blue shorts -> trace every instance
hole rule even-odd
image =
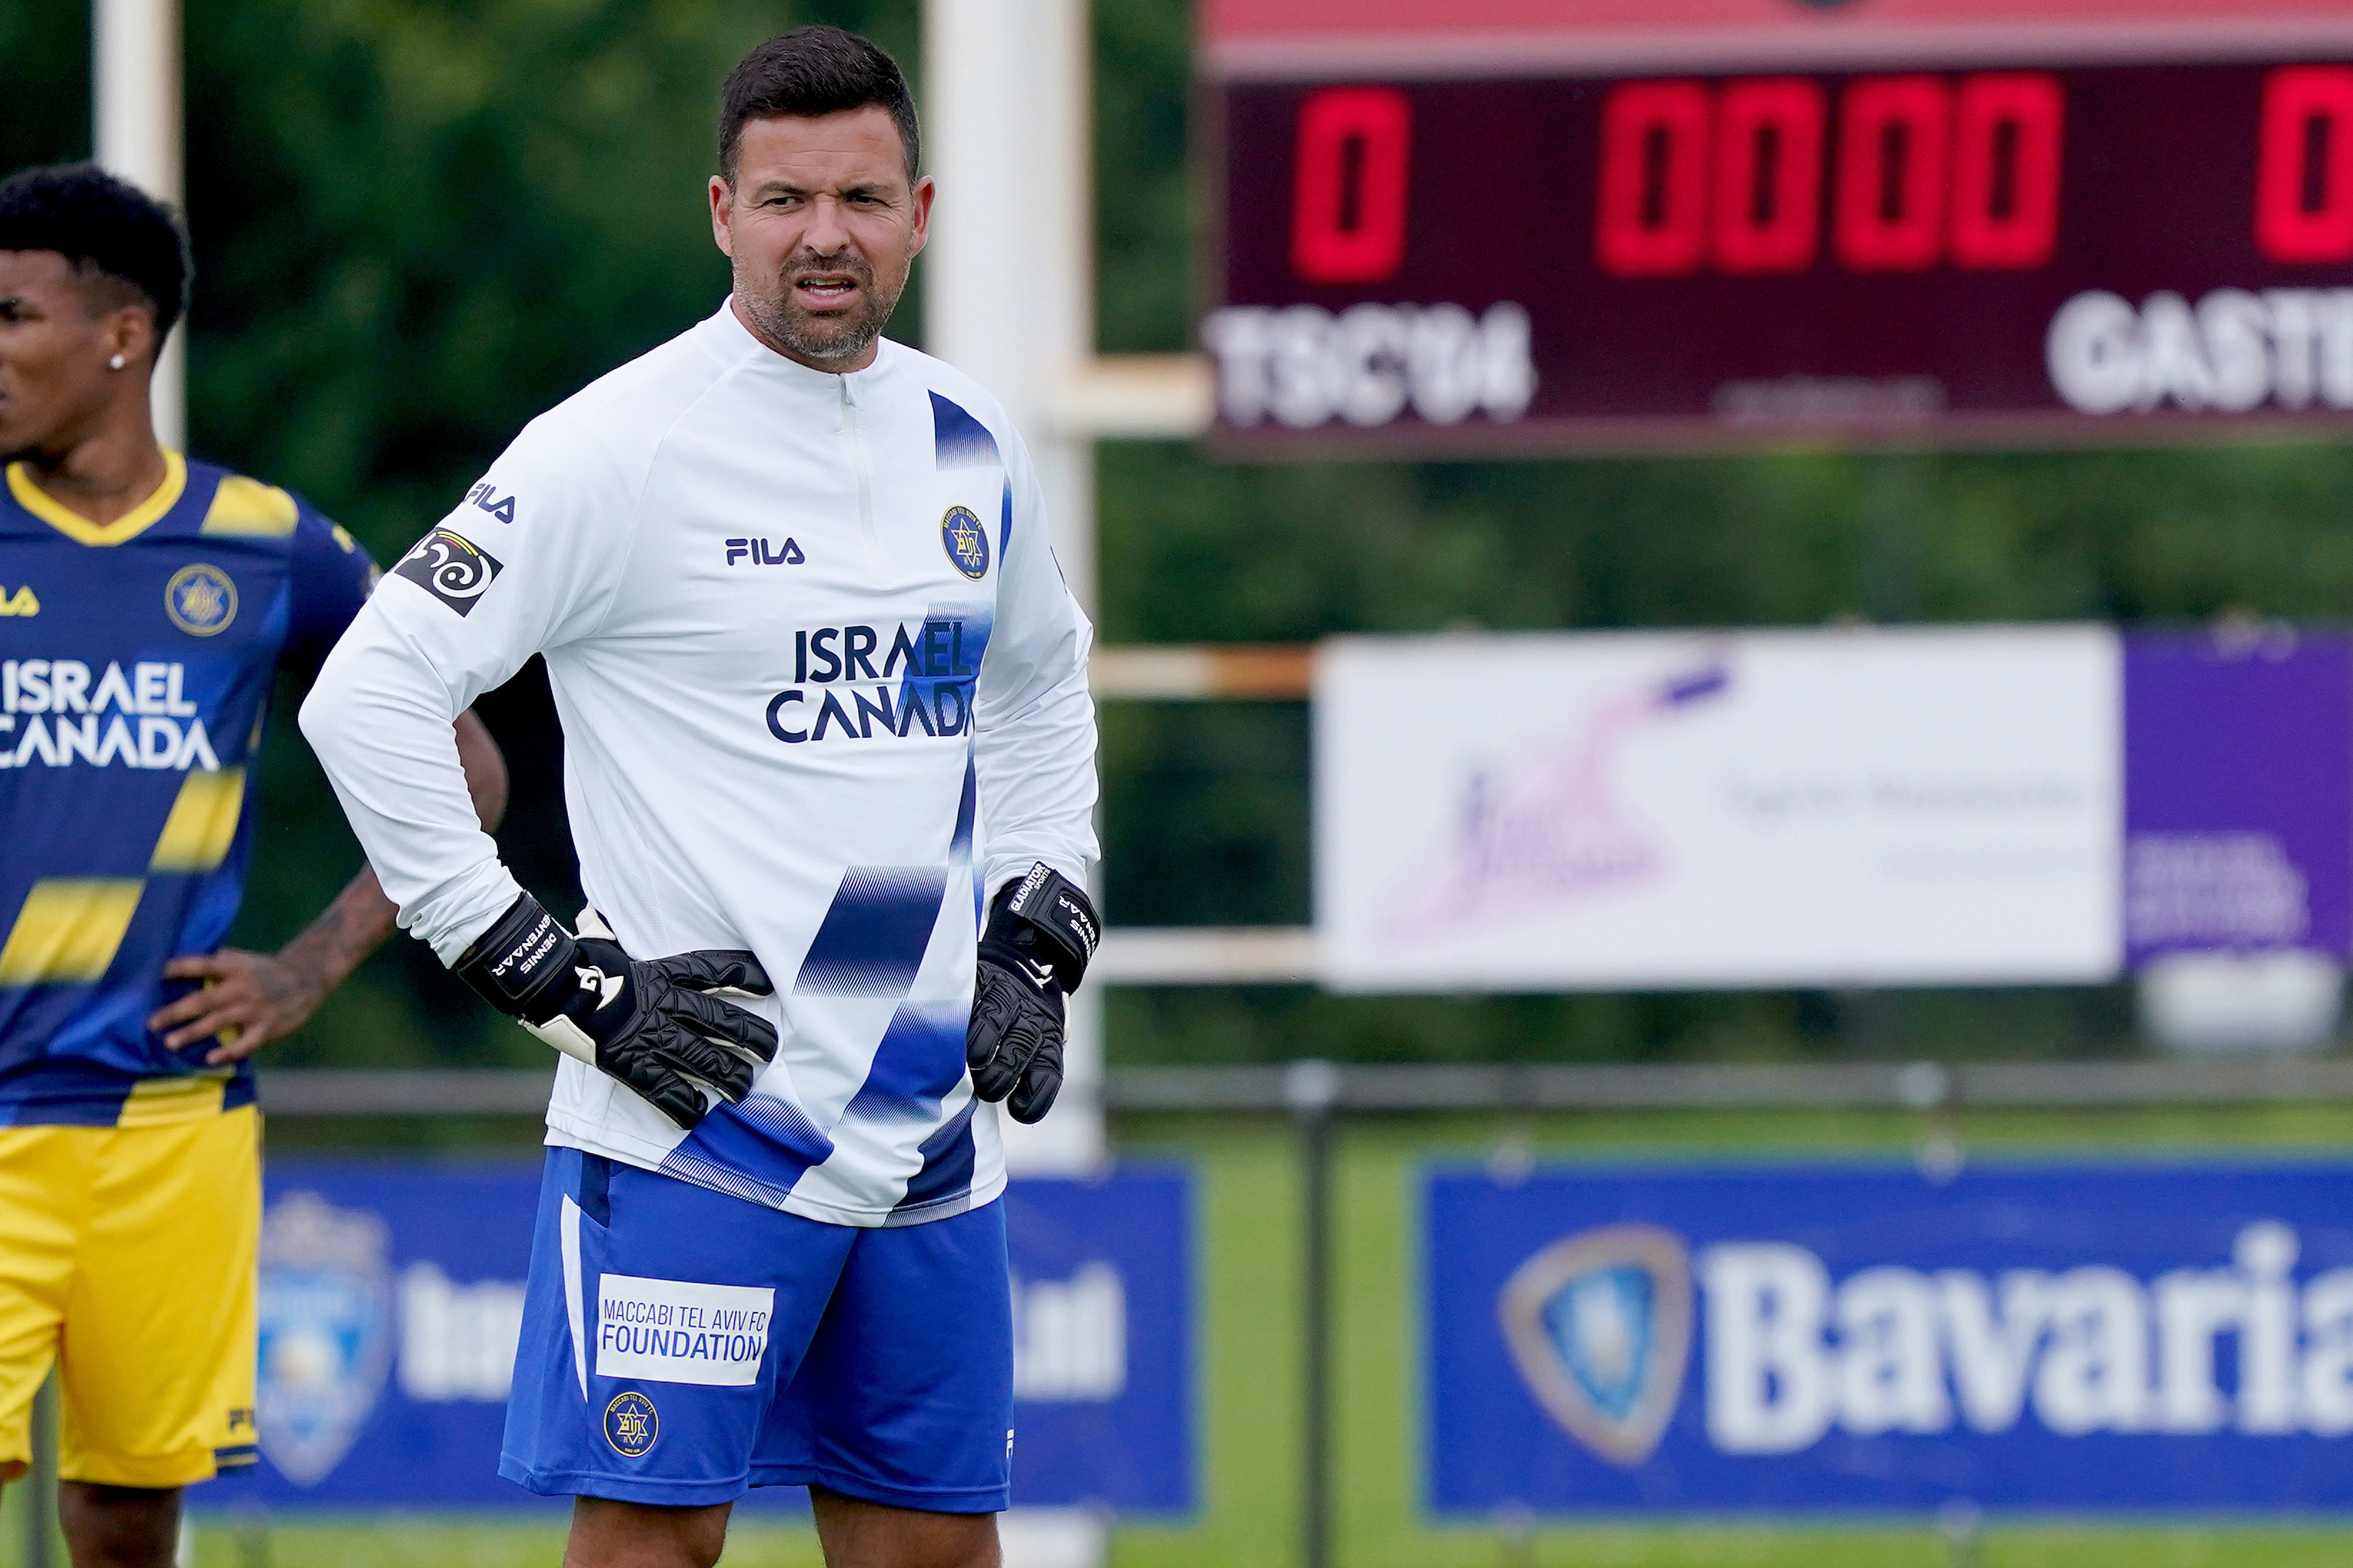
[[[500,1474],[533,1491],[685,1507],[733,1501],[753,1486],[812,1485],[890,1506],[960,1514],[1001,1511],[1009,1505],[1012,1364],[1008,1263],[1002,1203],[911,1226],[869,1229],[813,1221],[573,1149],[553,1149],[545,1166]]]

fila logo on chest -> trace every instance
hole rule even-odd
[[[19,586],[12,595],[0,586],[0,616],[33,616],[39,613],[40,604],[31,586],[27,584]]]
[[[731,567],[742,563],[762,565],[798,565],[805,563],[806,556],[795,541],[788,536],[778,549],[765,538],[731,538],[724,541],[725,563]]]

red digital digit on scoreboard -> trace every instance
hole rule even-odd
[[[1698,269],[1705,253],[1709,197],[1706,170],[1712,94],[1704,84],[1689,81],[1624,82],[1613,89],[1607,108],[1599,180],[1600,204],[1596,246],[1603,268],[1620,276],[1671,275]]]
[[[1405,94],[1391,88],[1328,89],[1310,96],[1302,106],[1294,166],[1293,266],[1299,278],[1314,283],[1375,282],[1395,272],[1404,254],[1410,112]]]
[[[1810,79],[1736,80],[1724,89],[1717,100],[1713,216],[1714,265],[1726,273],[1766,273],[1803,269],[1815,259],[1825,113],[1823,90]]]
[[[2020,268],[2042,266],[2050,258],[2058,231],[2063,93],[2058,79],[2043,73],[1987,74],[1963,78],[1956,102],[1950,242],[1954,261],[1964,268]]]
[[[1973,268],[2034,268],[2048,259],[2058,231],[2063,94],[2057,79],[2043,73],[1978,73],[1953,82],[1929,75],[1862,77],[1849,83],[1838,100],[1831,192],[1832,256],[1853,271],[1918,271],[1943,262]],[[1826,91],[1809,79],[1732,79],[1717,85],[1695,80],[1620,82],[1609,88],[1604,102],[1595,237],[1597,260],[1613,277],[1677,276],[1712,268],[1729,274],[1804,270],[1815,261],[1823,217],[1823,155],[1831,140]]]
[[[2261,250],[2273,260],[2295,263],[2341,261],[2353,257],[2353,68],[2335,65],[2278,68],[2266,81],[2256,181],[2256,238]]]

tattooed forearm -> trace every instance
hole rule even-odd
[[[298,971],[322,993],[337,986],[387,938],[394,927],[397,910],[383,892],[373,868],[365,867],[309,926],[278,952],[280,961]]]
[[[396,910],[371,868],[364,868],[319,917],[274,955],[224,947],[209,953],[176,955],[164,966],[166,980],[198,983],[155,1009],[146,1023],[174,1051],[208,1040],[215,1042],[204,1059],[216,1067],[241,1060],[264,1045],[302,1027],[326,997],[383,942],[396,924]],[[494,826],[504,803],[506,779],[502,760],[487,731],[470,711],[456,722],[456,738],[470,791],[486,829]]]
[[[387,938],[396,924],[396,908],[384,893],[372,868],[364,867],[323,912],[277,954],[280,959],[315,984],[321,995],[335,988]],[[470,709],[454,721],[455,739],[474,804],[485,831],[496,828],[505,807],[509,778],[501,753],[480,719]]]

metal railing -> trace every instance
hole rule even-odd
[[[2247,1058],[2066,1062],[1555,1065],[1356,1065],[1309,1064],[1113,1068],[1104,1083],[1104,1108],[1115,1113],[1293,1112],[1306,1071],[1330,1086],[1330,1109],[1339,1114],[1535,1110],[1824,1108],[2119,1108],[2353,1100],[2353,1058]],[[283,1068],[262,1073],[259,1098],[266,1112],[290,1117],[537,1116],[545,1107],[552,1069],[332,1070]]]

